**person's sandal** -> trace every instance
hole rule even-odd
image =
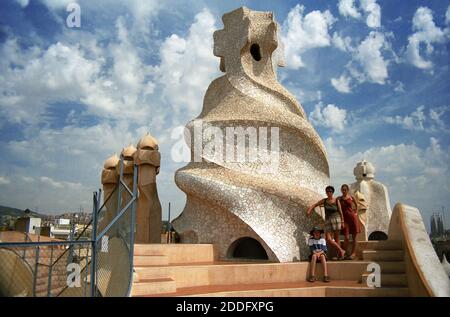
[[[315,276],[310,276],[308,279],[309,282],[315,282]]]
[[[324,276],[323,279],[324,282],[330,282],[330,277],[328,276]]]

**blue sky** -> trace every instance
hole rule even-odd
[[[379,0],[301,1],[137,1],[77,1],[81,9],[81,28],[68,28],[66,24],[68,0],[6,0],[0,2],[0,145],[2,149],[0,168],[0,204],[48,212],[77,211],[81,205],[85,211],[91,211],[91,193],[100,186],[100,174],[104,159],[131,143],[135,144],[147,130],[159,140],[163,163],[157,184],[166,219],[168,201],[172,202],[173,214],[178,215],[184,206],[184,194],[174,185],[174,172],[186,164],[173,162],[170,152],[175,140],[171,138],[173,128],[184,125],[201,111],[204,92],[211,81],[220,75],[218,58],[212,55],[212,32],[222,27],[221,15],[243,5],[255,10],[272,11],[281,27],[287,65],[278,69],[278,79],[296,96],[323,140],[328,152],[332,185],[353,182],[353,167],[362,158],[369,160],[376,166],[376,179],[388,186],[392,206],[398,201],[420,208],[427,224],[430,215],[445,206],[447,227],[450,216],[447,198],[450,191],[450,85],[449,81],[450,1],[383,1]]]

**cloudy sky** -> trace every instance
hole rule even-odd
[[[203,95],[210,81],[219,76],[219,59],[212,55],[212,33],[222,27],[221,15],[243,5],[255,10],[272,11],[281,26],[287,66],[278,70],[278,78],[298,99],[326,145],[330,164],[332,185],[354,181],[352,170],[355,163],[364,158],[376,166],[376,179],[389,187],[392,206],[399,201],[418,207],[428,223],[429,215],[445,207],[447,227],[450,219],[448,197],[450,190],[450,72],[449,68],[450,18],[450,1],[411,0],[407,1],[358,0],[252,1],[112,1],[77,1],[81,9],[81,25],[72,29],[67,26],[67,5],[74,1],[58,0],[1,0],[0,5],[0,145],[2,150],[0,168],[0,204],[50,213],[91,209],[92,192],[100,187],[100,174],[104,159],[137,141],[147,130],[157,138],[161,145],[162,165],[157,184],[166,219],[168,201],[172,202],[173,214],[180,214],[186,198],[174,183],[174,171],[186,164],[174,162],[170,150],[177,139],[171,139],[173,129],[184,125],[201,112]]]

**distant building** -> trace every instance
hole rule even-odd
[[[66,240],[70,238],[71,233],[72,229],[71,220],[68,218],[64,218],[60,217],[62,218],[55,219],[54,225],[50,225],[51,230],[51,237],[55,237],[54,238]]]
[[[23,232],[28,233],[35,234],[39,234],[39,232],[41,225],[41,218],[33,217],[21,217],[16,220],[15,225],[15,231]]]
[[[50,228],[51,232],[51,237],[53,237],[59,239],[65,240],[69,239],[71,231],[71,229],[69,228],[63,228],[51,226]]]
[[[442,218],[441,214],[437,220],[437,227],[438,235],[440,236],[445,234],[443,219],[443,216]]]
[[[70,225],[70,221],[71,223],[70,219],[63,218],[59,218],[58,220],[57,218],[57,225]]]
[[[430,218],[430,227],[431,231],[430,235],[433,237],[436,236],[437,230],[437,225],[436,223],[434,213]]]
[[[431,237],[437,237],[445,235],[446,231],[444,226],[443,215],[443,214],[434,213],[430,218],[430,221]]]

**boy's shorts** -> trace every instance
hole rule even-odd
[[[316,262],[319,263],[321,263],[321,258],[319,258],[321,257],[317,258]],[[309,256],[309,261],[313,260],[312,259],[312,252]],[[328,261],[326,253],[323,253],[325,257],[326,261],[327,259]]]

